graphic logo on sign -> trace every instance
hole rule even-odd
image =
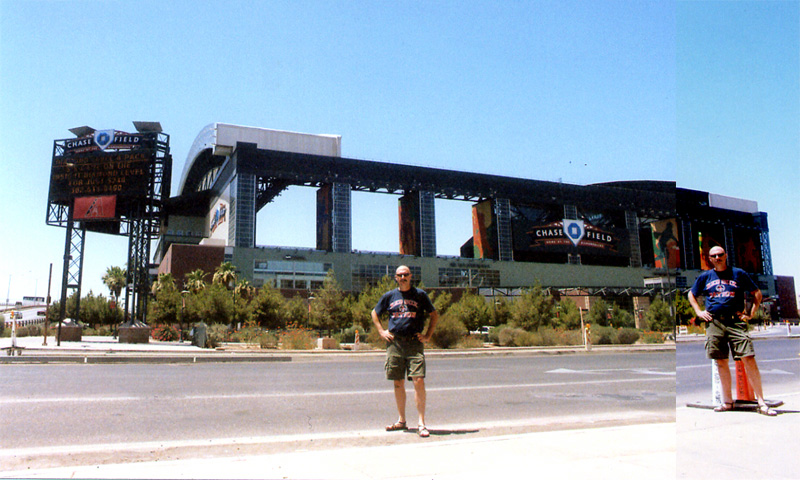
[[[563,219],[563,231],[573,244],[573,245],[577,247],[579,243],[584,236],[585,230],[584,222],[581,220]]]
[[[94,134],[94,142],[100,149],[104,151],[114,140],[115,134],[114,130],[103,130],[101,131],[96,131]]]

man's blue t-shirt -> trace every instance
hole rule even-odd
[[[705,308],[709,313],[719,315],[734,315],[739,312],[743,312],[745,308],[745,293],[752,292],[759,289],[744,270],[732,266],[723,271],[708,270],[698,276],[691,290],[694,297],[701,296],[705,297]]]
[[[412,336],[423,331],[427,313],[436,311],[425,291],[413,287],[405,292],[395,289],[384,294],[378,302],[374,309],[379,316],[385,312],[389,314],[388,330],[392,333],[404,336]]]

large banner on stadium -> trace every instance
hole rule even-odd
[[[567,254],[581,254],[583,264],[618,265],[629,265],[630,248],[628,231],[625,226],[624,213],[578,211],[578,219],[565,219],[562,208],[544,208],[515,205],[512,212],[513,240],[515,258],[526,258],[536,261],[559,263],[565,261]]]
[[[653,250],[654,254],[654,264],[655,268],[663,268],[676,269],[680,267],[681,255],[681,251],[680,242],[677,235],[678,231],[676,219],[675,218],[650,223],[652,234]]]
[[[734,229],[733,234],[735,249],[735,254],[736,266],[750,273],[763,273],[763,268],[761,250],[761,243],[760,232],[754,230],[738,229]]]
[[[221,196],[215,199],[207,216],[207,224],[208,228],[207,237],[213,239],[224,240],[226,245],[228,245],[229,239],[230,197],[230,185],[224,191]]]
[[[419,192],[413,192],[400,197],[398,204],[399,226],[399,253],[405,255],[421,255],[421,235],[419,223],[420,213]]]
[[[485,200],[472,206],[473,241],[473,258],[496,259],[497,245],[495,219],[493,204],[493,200]]]
[[[716,246],[724,246],[724,231],[722,227],[718,225],[702,224],[696,225],[697,239],[696,247],[700,256],[700,266],[702,270],[709,270],[715,268],[711,264],[708,256],[711,249]]]

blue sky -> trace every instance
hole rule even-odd
[[[159,121],[171,138],[175,187],[192,141],[205,124],[219,122],[342,136],[342,154],[348,157],[581,184],[619,180],[678,180],[679,185],[755,200],[770,214],[775,272],[800,277],[800,262],[788,246],[799,232],[789,219],[796,215],[798,166],[798,3],[788,2],[533,1],[529,2],[188,2],[0,1],[0,157],[5,185],[0,191],[6,212],[0,237],[0,290],[6,286],[10,298],[46,293],[48,264],[54,262],[53,296],[58,296],[64,241],[64,229],[45,226],[47,190],[53,139],[70,137],[68,128],[84,125],[130,131],[134,120]],[[314,245],[314,199],[312,190],[295,187],[260,212],[257,244],[309,246]],[[397,251],[396,196],[353,194],[354,249]],[[99,278],[108,266],[125,264],[126,239],[89,233],[86,244],[83,292],[107,293]],[[438,254],[453,254],[472,235],[468,203],[436,202]],[[709,166],[719,166],[719,176],[704,175]]]

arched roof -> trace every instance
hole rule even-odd
[[[223,164],[225,160],[233,151],[238,142],[255,144],[258,148],[288,152],[321,155],[336,157],[341,156],[341,135],[318,135],[220,123],[212,123],[203,128],[197,136],[189,150],[181,177],[178,192],[182,195],[197,191],[208,174]]]

